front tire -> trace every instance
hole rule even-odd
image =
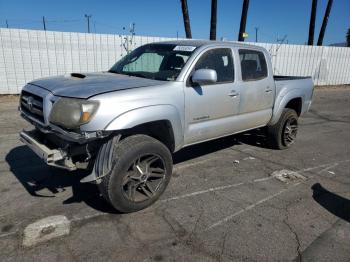
[[[282,113],[279,120],[276,124],[267,127],[268,140],[270,147],[276,149],[280,149],[280,150],[289,148],[295,141],[297,135],[298,129],[298,116],[295,110],[289,108],[285,108]]]
[[[166,188],[170,180],[172,172],[172,157],[168,148],[159,141],[151,137],[144,135],[134,135],[121,140],[116,146],[113,155],[114,160],[111,172],[107,175],[101,178],[101,182],[99,185],[99,190],[106,200],[116,209],[121,212],[126,213],[138,211],[143,209],[151,205],[159,198]]]

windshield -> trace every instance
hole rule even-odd
[[[181,46],[165,44],[147,44],[136,49],[117,62],[109,71],[109,72],[158,80],[173,81],[177,78],[185,64],[195,49],[193,46]]]

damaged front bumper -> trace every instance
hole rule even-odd
[[[20,134],[20,140],[25,144],[44,161],[47,165],[65,169],[72,171],[77,169],[77,167],[67,155],[65,151],[58,149],[51,149],[46,145],[39,140],[36,129],[32,131],[22,131]]]

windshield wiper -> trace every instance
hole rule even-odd
[[[130,76],[134,76],[144,78],[146,78],[146,76],[144,76],[144,75],[140,73],[128,72],[119,72],[111,70],[108,71],[108,72],[116,74],[126,75]]]
[[[107,72],[117,74],[124,74],[116,71],[110,70]]]
[[[126,75],[129,76],[133,76],[143,78],[157,80],[161,81],[165,81],[167,80],[162,78],[156,77],[148,77],[140,73],[132,72],[119,72],[111,70],[108,71],[108,72],[116,74]]]
[[[146,76],[140,73],[130,72],[123,72],[123,74],[131,76],[139,77],[144,78],[148,78]]]

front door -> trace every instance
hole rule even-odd
[[[187,145],[226,135],[232,133],[233,127],[233,119],[239,112],[240,91],[238,86],[235,82],[234,61],[231,48],[214,48],[203,52],[193,67],[192,72],[199,69],[212,69],[216,71],[217,75],[217,81],[215,84],[201,85],[196,86],[192,84],[189,77],[185,91],[186,122],[185,143]]]

